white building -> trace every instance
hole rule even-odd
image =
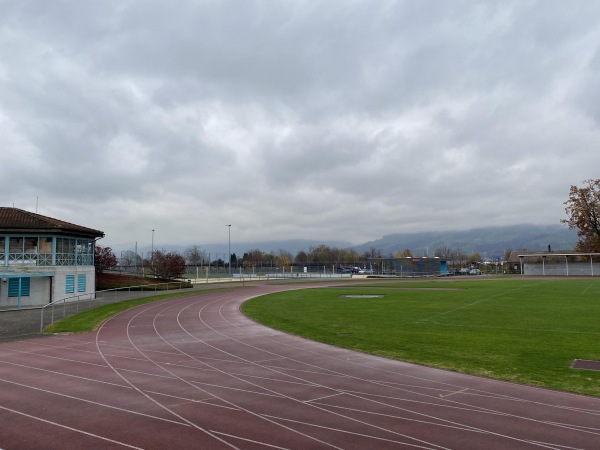
[[[95,279],[94,252],[96,239],[104,237],[104,232],[14,208],[0,207],[0,309],[19,309],[23,307],[40,306],[64,298],[80,294],[87,294],[95,292]]]

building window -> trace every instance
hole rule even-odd
[[[69,265],[75,265],[75,239],[65,238],[56,238],[56,265],[62,266]]]
[[[66,288],[65,292],[68,294],[70,294],[74,293],[75,282],[75,278],[74,275],[66,275]]]
[[[77,255],[77,265],[94,265],[94,240],[77,239],[76,251]]]
[[[9,237],[9,264],[22,264],[24,260],[24,249],[23,251],[24,243],[24,237]]]
[[[0,237],[0,264],[2,265],[6,265],[6,251],[5,246],[6,238],[4,237]]]
[[[10,278],[8,288],[8,297],[26,297],[30,296],[30,278]]]
[[[80,292],[85,292],[86,290],[86,275],[84,274],[78,274],[77,283],[77,291]]]

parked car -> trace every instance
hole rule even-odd
[[[470,275],[481,275],[481,273],[482,273],[480,269],[474,268],[475,269],[471,269],[469,272]]]

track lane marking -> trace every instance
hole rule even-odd
[[[102,440],[124,446],[125,447],[139,450],[143,450],[145,449],[128,444],[105,437],[88,432],[55,422],[51,421],[25,413],[11,409],[0,405],[0,409],[1,409],[20,415],[24,416],[28,418],[66,429],[82,434]]]
[[[187,426],[187,424],[169,419],[156,416],[131,410],[86,399],[62,393],[17,382],[0,378],[0,382],[4,382],[9,384],[16,385],[21,387],[54,395],[94,405],[116,410],[123,412],[171,423],[178,425]]]

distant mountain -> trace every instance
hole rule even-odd
[[[469,254],[477,252],[484,258],[502,257],[506,249],[519,250],[525,249],[535,251],[547,250],[549,244],[553,250],[572,250],[578,241],[576,231],[559,225],[542,226],[534,225],[516,225],[514,226],[479,228],[463,231],[447,231],[412,233],[404,233],[388,235],[380,239],[352,247],[361,253],[372,248],[380,249],[384,255],[393,254],[398,251],[409,249],[416,256],[433,256],[436,248],[444,246],[454,249],[460,249]]]
[[[258,249],[268,253],[284,249],[295,255],[301,250],[305,251],[323,244],[330,247],[345,248],[352,248],[361,253],[372,248],[378,249],[386,256],[405,249],[410,249],[415,256],[434,256],[435,249],[442,246],[462,250],[469,254],[477,252],[484,258],[501,257],[506,250],[526,250],[538,251],[547,250],[549,244],[553,250],[572,250],[577,242],[576,232],[559,225],[542,226],[534,225],[515,225],[515,226],[480,228],[463,231],[445,231],[390,234],[380,239],[353,246],[347,241],[323,241],[298,239],[281,241],[231,242],[231,251],[239,256],[252,249]],[[211,254],[211,258],[226,258],[228,242],[214,244],[197,244],[205,251]],[[183,253],[191,245],[160,245],[157,249]],[[123,251],[133,249],[112,247],[118,256]],[[138,252],[150,252],[150,247],[139,247]]]

